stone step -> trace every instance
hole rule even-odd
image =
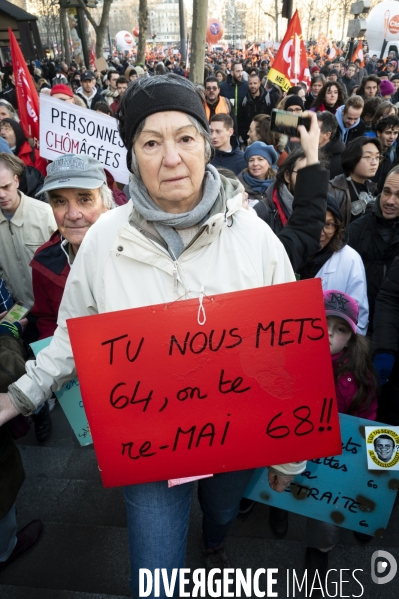
[[[129,562],[127,530],[119,527],[86,525],[62,523],[50,523],[45,521],[43,535],[37,545],[6,569],[0,576],[0,584],[7,585],[29,587],[36,589],[51,589],[84,593],[95,593],[107,595],[129,596]],[[5,599],[1,593],[1,599]]]

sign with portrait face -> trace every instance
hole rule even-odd
[[[399,470],[399,427],[395,427],[387,425],[381,425],[378,427],[366,427],[367,457],[367,461],[369,470],[382,469]]]
[[[398,428],[392,427],[344,414],[339,414],[342,442],[342,454],[308,460],[305,472],[296,476],[284,493],[277,493],[270,488],[267,469],[257,469],[244,494],[250,499],[331,524],[381,538],[384,536],[395,501],[399,483],[399,474],[390,467],[385,466],[390,462],[384,462],[384,467],[379,467],[376,462],[371,461],[372,467],[368,466],[369,444],[374,448],[373,440],[381,438],[383,447],[377,451],[384,460],[390,457],[390,442],[383,437],[390,436],[394,439],[398,439]]]

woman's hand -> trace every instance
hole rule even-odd
[[[268,474],[268,481],[270,486],[274,491],[279,492],[283,492],[287,488],[290,483],[295,477],[291,475],[276,474],[276,473],[269,471]]]
[[[300,136],[299,138],[291,138],[291,141],[296,142],[300,142],[306,156],[306,166],[320,162],[318,156],[319,144],[320,130],[318,125],[316,112],[306,111],[299,116],[310,119],[310,128],[308,132],[304,125],[299,125],[298,129]]]

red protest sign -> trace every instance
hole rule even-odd
[[[103,481],[106,487],[222,472],[341,454],[341,441],[323,299],[320,279],[223,294],[204,298],[206,324],[198,325],[199,299],[177,302],[73,319],[67,322],[81,387],[81,391]]]

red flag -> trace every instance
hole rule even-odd
[[[273,65],[268,74],[268,79],[281,87],[283,91],[287,91],[293,86],[297,85],[299,81],[304,81],[309,87],[310,83],[310,74],[308,65],[306,48],[302,36],[301,25],[297,9],[288,25],[286,33],[278,51],[274,59]]]
[[[351,62],[354,62],[356,59],[360,59],[360,67],[364,67],[364,61],[363,44],[362,40],[360,40],[355,51],[354,52],[352,56]]]
[[[33,138],[37,146],[39,138],[39,101],[38,94],[22,53],[20,48],[11,28],[9,28],[10,45],[12,61],[20,119],[20,123],[27,138]]]

